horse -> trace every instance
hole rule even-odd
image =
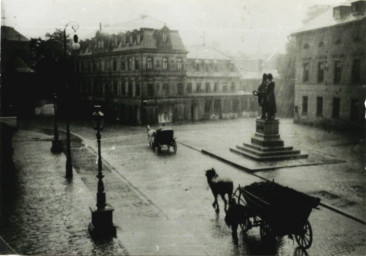
[[[233,182],[231,179],[227,178],[219,178],[214,168],[211,169],[206,171],[205,174],[207,178],[207,181],[210,187],[215,199],[212,205],[216,212],[217,213],[219,213],[219,206],[217,200],[217,196],[220,195],[225,204],[225,213],[227,210],[227,201],[225,197],[225,194],[229,195],[228,196],[229,201],[231,200],[233,191]]]
[[[157,130],[155,130],[151,128],[150,129],[150,125],[147,125],[146,129],[147,131],[148,141],[151,148],[152,146],[152,145],[156,131]]]

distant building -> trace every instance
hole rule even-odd
[[[23,116],[32,114],[33,107],[32,88],[34,77],[34,72],[28,65],[30,62],[30,57],[29,40],[12,27],[5,26],[1,26],[1,92],[0,90],[1,97],[0,104],[2,116],[14,116],[18,115]]]
[[[177,30],[171,30],[165,24],[143,15],[140,19],[121,24],[100,29],[93,38],[82,42],[79,55],[75,61],[74,72],[76,85],[84,110],[90,112],[92,105],[97,104],[102,105],[108,118],[126,123],[137,124],[143,123],[148,124],[169,122],[190,121],[214,118],[222,118],[240,116],[242,109],[243,93],[238,92],[239,80],[239,74],[229,58],[208,47],[193,48],[187,50],[183,43]]]
[[[296,38],[297,47],[296,54],[295,116],[294,121],[298,123],[304,123],[337,127],[342,128],[351,128],[362,127],[363,123],[365,110],[363,105],[365,98],[366,74],[366,1],[354,1],[349,5],[337,6],[321,14],[312,20],[299,31],[293,34]]]

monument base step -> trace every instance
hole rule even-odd
[[[273,149],[269,151],[263,151],[260,149],[255,149],[251,147],[236,146],[236,149],[241,151],[248,152],[248,153],[260,156],[268,156],[285,155],[289,155],[300,154],[300,150],[287,149],[283,147],[277,147],[277,149]]]
[[[275,161],[286,160],[297,159],[306,158],[309,156],[306,154],[301,154],[299,150],[287,150],[277,151],[278,154],[272,154],[268,155],[264,154],[267,152],[259,152],[251,151],[246,148],[246,150],[230,148],[231,153],[232,152],[243,156],[257,161]],[[243,147],[237,146],[238,147],[242,148]],[[276,152],[272,152],[270,153],[274,153]]]

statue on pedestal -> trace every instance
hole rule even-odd
[[[253,95],[258,96],[258,103],[262,108],[262,110],[261,119],[270,120],[274,120],[276,112],[277,112],[276,105],[274,90],[275,86],[275,81],[274,83],[272,74],[263,74],[263,78],[261,83],[259,86],[257,91],[253,91]]]

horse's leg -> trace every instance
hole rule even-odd
[[[227,201],[225,197],[225,194],[220,194],[221,197],[224,202],[224,209],[226,213],[227,210]]]
[[[218,212],[219,214],[219,206],[217,200],[217,194],[214,194],[214,197],[215,199],[212,205],[214,208],[217,214]]]

